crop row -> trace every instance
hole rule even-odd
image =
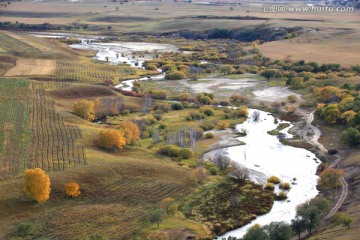
[[[88,83],[100,83],[106,81],[115,81],[116,82],[119,77],[125,78],[136,74],[136,69],[132,68],[128,66],[118,65],[95,64],[89,63],[88,64],[82,63],[77,63],[62,61],[58,61],[56,65],[55,75],[57,79],[64,81],[74,81]]]
[[[46,170],[65,170],[66,166],[80,164],[86,164],[86,158],[84,146],[81,143],[82,135],[79,127],[68,124],[65,123],[63,116],[55,112],[54,103],[53,101],[44,95],[44,88],[38,84],[39,85],[35,85],[35,93],[32,98],[31,105],[31,127],[32,131],[31,142],[31,146],[29,154],[28,168],[39,167]]]

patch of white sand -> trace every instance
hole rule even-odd
[[[283,87],[269,87],[271,88],[266,88],[266,89],[254,91],[253,94],[254,94],[256,99],[264,101],[281,101],[285,100],[288,96],[293,95],[295,95],[299,98],[297,99],[301,99],[301,96],[298,94],[292,92]]]

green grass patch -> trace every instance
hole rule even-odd
[[[29,81],[18,79],[0,79],[0,113],[1,111],[0,122],[0,171],[1,175],[16,173],[24,169],[26,165],[28,150],[30,142],[30,94]]]
[[[259,215],[269,212],[274,202],[274,194],[269,191],[263,190],[262,186],[249,182],[236,183],[230,179],[226,178],[217,182],[213,182],[204,186],[198,191],[194,192],[185,198],[180,205],[181,209],[186,216],[191,219],[198,219],[203,222],[210,222],[213,226],[214,232],[218,235],[225,233],[225,232],[242,226],[248,223]]]
[[[0,33],[0,49],[9,53],[12,53],[16,55],[27,54],[37,54],[41,52],[38,49],[31,46],[30,45],[20,41],[7,35],[8,34]]]
[[[286,81],[285,80],[277,79],[272,79],[267,82],[269,87],[284,86],[286,85]]]
[[[286,123],[280,123],[276,129],[266,132],[270,135],[271,135],[275,136],[280,134],[280,131],[290,126],[290,124]]]
[[[233,79],[240,79],[238,80],[245,79],[257,80],[261,81],[266,79],[263,76],[255,74],[251,74],[245,73],[247,74],[236,74],[224,75],[224,78]],[[221,75],[220,77],[222,77]]]

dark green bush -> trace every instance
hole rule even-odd
[[[215,114],[214,113],[211,109],[205,109],[203,113],[207,116],[211,116]]]
[[[184,108],[184,106],[180,103],[174,103],[171,105],[171,109],[174,110],[183,110]]]

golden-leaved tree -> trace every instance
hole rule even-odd
[[[99,146],[107,150],[114,150],[116,151],[122,149],[126,145],[126,141],[124,135],[124,131],[121,129],[117,130],[111,129],[107,130],[102,130],[99,135]]]
[[[124,121],[119,124],[119,130],[123,130],[125,139],[126,140],[126,144],[132,144],[139,140],[140,138],[140,131],[137,125],[133,123],[130,121]]]
[[[50,191],[51,191],[50,186],[50,179],[48,175],[41,169],[39,168],[35,168],[37,169],[29,169],[25,170],[23,179],[24,191],[29,197],[37,201],[38,202],[43,202],[49,199]]]
[[[76,182],[69,182],[71,183],[66,183],[64,187],[65,189],[66,195],[70,197],[75,197],[79,196],[81,192],[79,190],[80,187],[79,186]]]
[[[94,102],[83,99],[78,101],[73,105],[73,110],[74,114],[84,119],[89,121],[93,120],[95,116],[94,113]]]

